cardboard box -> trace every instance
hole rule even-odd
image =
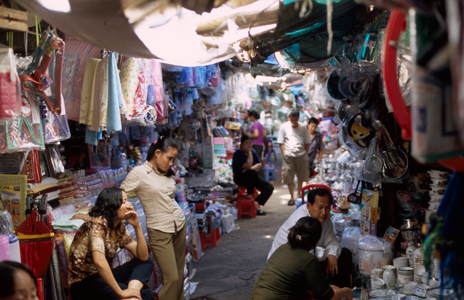
[[[362,205],[361,212],[360,211],[361,217],[361,221],[364,221],[372,223],[377,223],[379,218],[378,219],[379,214],[379,210],[380,209],[371,207],[368,205]]]
[[[224,126],[226,129],[233,130],[240,130],[241,126],[241,123],[237,122],[226,121]]]
[[[379,206],[379,193],[375,191],[369,190],[362,190],[362,204],[364,204],[368,205],[373,208],[378,208]]]
[[[361,220],[361,229],[366,233],[364,234],[372,235],[376,236],[377,234],[377,223],[372,223],[365,221]]]
[[[397,229],[391,226],[390,226],[385,233],[383,238],[388,241],[394,244],[399,234],[400,230]]]

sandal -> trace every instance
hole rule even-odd
[[[290,199],[288,202],[288,205],[291,206],[295,205],[296,203],[294,199]]]

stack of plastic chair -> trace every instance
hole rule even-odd
[[[248,195],[246,188],[244,187],[239,186],[238,188],[239,192],[237,196],[236,204],[237,212],[237,217],[239,220],[242,216],[246,215],[250,215],[252,219],[256,217],[256,215],[255,198],[258,196],[258,192],[255,188],[252,198],[247,198],[247,193]]]

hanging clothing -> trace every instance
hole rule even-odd
[[[125,106],[122,112],[127,120],[131,121],[134,110],[134,101],[139,81],[138,79],[139,69],[139,65],[136,58],[130,58],[122,64],[120,75],[121,86],[125,102]]]
[[[122,131],[121,117],[120,110],[124,108],[125,103],[118,71],[116,53],[109,53],[108,72],[108,100],[107,123],[107,132]]]
[[[93,117],[90,124],[89,129],[93,131],[97,132],[101,130],[106,130],[107,122],[108,95],[108,56],[104,57],[106,58],[101,59],[98,65],[95,80],[94,100],[93,107]]]
[[[65,36],[66,51],[64,57],[62,73],[62,93],[64,98],[67,111],[67,116],[69,120],[73,120],[80,121],[80,107],[82,90],[87,61],[90,58],[99,58],[101,49],[73,38],[67,35]]]
[[[91,125],[94,115],[95,88],[98,66],[101,60],[97,59],[88,59],[87,62],[84,77],[81,96],[81,101],[79,119],[79,123],[87,125]]]

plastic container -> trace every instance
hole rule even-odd
[[[18,237],[14,234],[8,234],[9,242],[10,255],[10,259],[11,261],[15,261],[21,263],[21,259],[19,243]]]
[[[0,261],[6,261],[11,259],[10,256],[10,250],[9,241],[9,237],[5,235],[0,235]]]
[[[371,270],[379,268],[384,265],[392,265],[393,255],[392,244],[389,242],[379,238],[371,235],[368,235],[361,238],[358,243],[358,260],[359,270],[361,274],[366,276],[370,275]]]

